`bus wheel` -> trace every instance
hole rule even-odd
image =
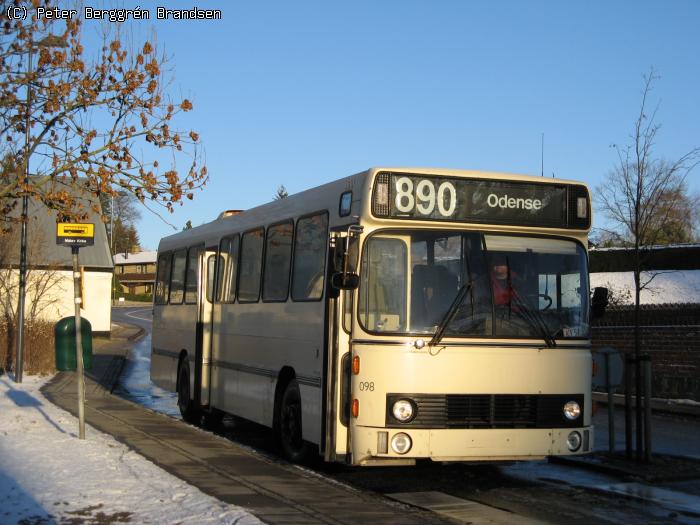
[[[201,417],[201,415],[195,406],[190,394],[189,369],[189,365],[187,361],[183,361],[180,367],[177,389],[178,399],[178,407],[184,421],[193,424],[198,424]]]
[[[301,462],[306,459],[309,453],[309,447],[302,437],[302,410],[301,399],[298,384],[293,378],[286,386],[281,398],[279,413],[278,439],[284,456],[290,461],[296,463]]]

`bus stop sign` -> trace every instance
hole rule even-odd
[[[94,223],[57,223],[57,230],[56,241],[57,245],[63,245],[73,247],[93,246],[94,242]]]

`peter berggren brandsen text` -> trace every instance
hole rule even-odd
[[[222,20],[222,11],[218,9],[201,9],[195,6],[187,9],[172,9],[161,7],[142,9],[138,6],[132,9],[118,8],[103,9],[85,5],[82,9],[83,19],[88,20],[106,20],[112,22],[124,22],[128,20],[150,20],[154,12],[156,20]],[[63,9],[56,7],[36,7],[36,18],[46,20],[73,19],[78,16],[78,9]]]

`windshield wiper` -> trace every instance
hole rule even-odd
[[[430,346],[434,346],[438,344],[442,338],[447,327],[456,314],[466,295],[472,287],[471,282],[467,282],[462,285],[446,313],[441,320],[429,344]]]
[[[518,292],[513,287],[511,294],[515,301],[521,315],[531,326],[539,331],[548,347],[552,348],[557,346],[554,336],[550,332],[547,326],[544,318],[539,310],[531,308],[529,304],[524,300],[522,298]]]

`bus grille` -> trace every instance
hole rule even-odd
[[[426,394],[387,394],[386,426],[392,428],[505,428],[560,428],[579,427],[583,425],[584,396],[580,394],[564,395],[558,394],[548,395],[478,394],[448,394],[444,395]],[[392,417],[392,404],[399,399],[411,399],[417,410],[415,418],[407,423],[401,423]],[[577,401],[581,408],[581,414],[576,420],[568,420],[563,413],[563,405],[569,401]]]

